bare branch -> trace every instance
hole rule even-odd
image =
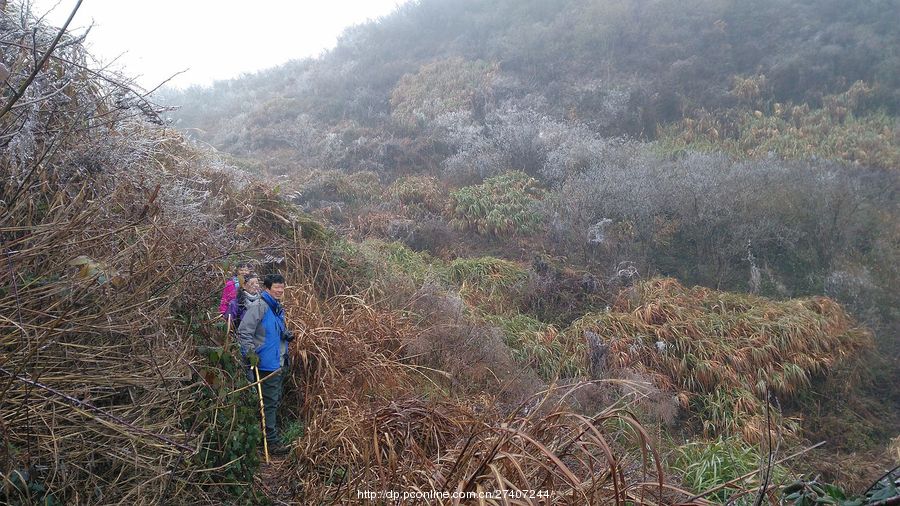
[[[13,96],[0,111],[0,117],[1,119],[24,94],[39,72],[42,67],[46,64],[62,37],[66,32],[68,26],[77,12],[83,0],[78,0],[70,15],[41,59],[27,79],[23,83]]]

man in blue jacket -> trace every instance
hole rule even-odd
[[[280,404],[282,393],[283,376],[287,359],[287,348],[294,335],[286,329],[284,310],[280,302],[285,290],[285,280],[281,274],[269,274],[264,279],[264,290],[259,299],[248,306],[238,329],[238,335],[242,354],[251,366],[258,364],[260,379],[269,376],[262,384],[267,444],[272,454],[286,453],[287,449],[278,442],[277,431],[277,411]]]

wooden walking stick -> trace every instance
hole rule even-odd
[[[259,401],[262,426],[262,431],[264,452],[266,463],[269,464],[269,455],[268,451],[266,433],[265,416],[264,405],[260,380],[260,375],[257,366],[252,366],[255,376],[257,384],[257,389]]]
[[[229,314],[228,316],[225,336],[222,344],[223,348],[227,346],[231,331],[232,325],[232,315]]]

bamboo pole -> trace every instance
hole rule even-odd
[[[232,323],[232,316],[229,314],[228,316],[225,335],[223,341],[222,345],[223,347],[224,348],[228,346],[229,339],[231,335]]]
[[[262,427],[262,433],[264,452],[266,463],[269,464],[269,457],[266,434],[265,415],[263,398],[259,372],[257,366],[252,366],[255,375],[260,408],[260,412]]]

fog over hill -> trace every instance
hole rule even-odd
[[[679,1],[634,1],[590,0],[517,1],[427,0],[408,4],[384,19],[346,30],[336,47],[320,59],[297,61],[249,77],[216,83],[211,89],[194,89],[169,99],[183,107],[175,116],[184,127],[201,129],[203,139],[234,153],[260,153],[287,147],[297,152],[296,161],[322,168],[318,160],[306,160],[307,146],[299,145],[292,131],[331,133],[357,141],[354,129],[385,128],[384,139],[418,138],[438,115],[465,110],[481,121],[492,112],[507,109],[510,104],[557,120],[581,124],[603,136],[627,135],[641,139],[656,139],[660,127],[705,113],[724,116],[733,131],[735,119],[725,113],[747,108],[773,115],[777,104],[806,104],[814,110],[828,103],[828,96],[844,92],[861,80],[872,90],[854,105],[853,114],[864,116],[880,111],[896,115],[900,106],[900,37],[895,20],[900,16],[900,5],[890,0],[848,3],[834,0],[765,0],[753,3],[715,0]],[[397,107],[417,114],[412,126],[396,116]],[[739,135],[730,130],[719,134],[724,137]],[[463,74],[472,77],[465,83],[458,81]],[[426,76],[420,72],[435,65]]]
[[[96,68],[81,36],[63,32],[31,14],[29,2],[0,2],[0,329],[0,502],[12,504],[340,504],[403,500],[441,504],[704,505],[894,505],[900,492],[900,121],[900,1],[766,0],[421,0],[405,4],[387,17],[348,29],[330,52],[206,87],[145,94],[120,72]]]

